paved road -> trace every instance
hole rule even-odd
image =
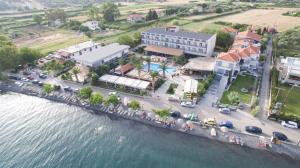
[[[259,97],[260,113],[258,113],[257,117],[263,121],[266,121],[267,119],[268,108],[269,104],[270,88],[270,74],[272,66],[271,66],[272,48],[272,38],[271,38],[268,43],[266,53],[267,51],[267,55],[266,60],[264,64],[264,68],[262,79],[260,92]]]

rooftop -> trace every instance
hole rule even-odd
[[[183,54],[183,50],[179,49],[171,48],[161,47],[159,46],[149,45],[143,50],[148,51],[154,52],[161,53],[174,56],[182,56]]]
[[[165,28],[153,28],[151,29],[150,29],[144,32],[148,33],[163,34],[172,36],[176,36],[188,38],[199,39],[204,40],[208,40],[215,35],[203,33],[199,33],[188,31],[181,30],[175,31],[169,31]]]
[[[212,71],[214,70],[215,62],[215,58],[211,57],[205,58],[207,57],[199,57],[195,58],[192,58],[188,60],[190,61],[181,68],[191,70],[198,71]]]
[[[236,37],[238,39],[250,39],[258,41],[260,41],[262,37],[254,32],[250,31],[246,31],[242,32],[239,32]]]
[[[91,40],[89,41],[88,41],[81,43],[65,48],[60,51],[62,51],[70,53],[75,53],[80,51],[84,49],[92,47],[96,45],[99,45],[99,43],[96,43]]]
[[[96,61],[100,60],[122,51],[130,48],[129,46],[125,45],[120,45],[117,43],[114,43],[101,47],[96,48],[98,49],[94,49],[91,51],[85,52],[81,55],[75,56],[75,60],[82,60],[84,61],[92,64],[93,63]]]
[[[102,76],[99,79],[100,81],[115,84],[122,85],[133,88],[142,89],[147,89],[150,84],[151,83],[146,81],[135,79],[125,77],[121,77],[107,74]]]

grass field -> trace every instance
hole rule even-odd
[[[49,31],[45,31],[37,33],[33,36],[25,36],[14,40],[14,41],[18,47],[28,47],[37,49],[43,53],[46,53],[54,51],[78,43],[85,41],[89,40],[88,39],[85,35],[79,34],[75,32],[66,30],[52,30],[46,29]]]
[[[182,28],[188,30],[197,32],[201,32],[208,29],[210,30],[214,30],[217,31],[226,27],[228,26],[220,25],[216,24],[211,21],[202,21],[200,22],[192,22],[188,24],[183,25]]]
[[[300,88],[298,87],[294,87],[283,85],[278,86],[283,89],[285,90],[280,91],[278,97],[277,101],[280,102],[284,103],[284,105],[282,109],[281,110],[284,114],[285,115],[294,115],[300,118],[300,102],[299,104],[300,96]],[[286,102],[285,100],[286,98]]]
[[[223,104],[230,104],[229,100],[228,100],[227,96],[230,92],[235,91],[239,93],[239,95],[241,102],[248,104],[250,104],[252,96],[252,94],[255,88],[254,89],[255,79],[253,76],[238,76],[236,80],[232,83],[228,91],[225,91],[220,101]],[[244,88],[248,89],[249,92],[245,93],[241,92],[241,89]]]
[[[222,17],[215,19],[212,20],[215,21],[221,21],[228,22],[245,24],[257,26],[264,26],[275,27],[280,31],[284,31],[297,26],[300,26],[300,17],[283,16],[282,13],[287,12],[285,11],[290,11],[293,9],[287,8],[276,8],[274,9],[254,9],[241,13]]]

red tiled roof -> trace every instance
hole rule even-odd
[[[231,62],[236,62],[240,60],[240,59],[239,55],[235,52],[228,52],[224,53],[226,52],[222,52],[218,55],[217,59],[218,59]]]
[[[250,39],[258,41],[260,41],[262,37],[259,35],[253,32],[249,31],[245,31],[243,32],[239,32],[236,37],[238,39]]]

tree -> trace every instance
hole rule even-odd
[[[87,16],[88,14],[89,19],[94,20],[98,20],[99,18],[100,9],[98,7],[94,6],[93,6],[89,8],[88,11]]]
[[[147,63],[147,71],[150,72],[151,60],[151,58],[150,57],[146,57],[145,60]]]
[[[97,73],[92,73],[91,78],[91,83],[92,85],[96,85],[98,83],[99,75],[95,74]]]
[[[231,105],[238,105],[240,101],[240,100],[238,92],[234,91],[230,92],[227,96],[227,97]]]
[[[93,105],[97,105],[103,102],[103,95],[102,97],[101,93],[97,92],[92,94],[91,95],[89,99],[89,102]]]
[[[10,69],[11,68],[15,68],[18,64],[17,52],[17,48],[13,45],[2,45],[4,46],[0,46],[0,70]]]
[[[180,65],[184,65],[186,62],[187,61],[185,57],[183,56],[173,56],[173,58],[172,58],[175,63]]]
[[[142,64],[141,63],[137,63],[135,66],[138,72],[138,76],[140,80],[141,71],[142,69]]]
[[[150,9],[147,15],[146,16],[146,21],[154,20],[158,19],[158,16],[156,11],[151,9]]]
[[[78,74],[81,72],[79,68],[78,67],[74,67],[72,70],[72,72],[75,76],[77,83],[78,81]]]
[[[222,13],[223,11],[223,9],[221,8],[217,8],[216,11],[216,13]]]
[[[134,46],[136,46],[140,44],[141,42],[141,33],[139,32],[135,32],[133,36],[133,37]]]
[[[103,15],[103,19],[106,21],[111,22],[115,21],[115,18],[120,16],[120,12],[118,8],[118,6],[113,3],[109,2],[105,2],[101,7],[101,10],[100,10]]]
[[[19,63],[23,65],[26,64],[33,64],[35,60],[39,59],[42,55],[38,50],[27,48],[21,48],[19,51],[18,55]]]
[[[93,92],[91,87],[84,87],[80,89],[79,94],[80,98],[85,99],[89,99],[91,96],[92,92]]]
[[[150,75],[152,79],[152,86],[154,92],[155,89],[155,85],[156,79],[159,75],[160,74],[156,71],[154,71],[150,73]]]
[[[161,70],[162,69],[164,79],[166,76],[165,77],[166,70],[167,68],[166,63],[164,63],[160,65]]]
[[[134,110],[136,110],[140,109],[140,103],[136,100],[134,100],[130,102],[128,106]]]
[[[54,87],[50,84],[44,84],[43,87],[43,92],[48,94],[54,91]]]
[[[131,37],[127,35],[122,35],[124,36],[120,36],[118,39],[118,43],[126,45],[130,45],[128,46],[133,47],[135,46],[135,42],[134,41]]]
[[[104,102],[106,106],[110,105],[111,103],[114,107],[117,106],[120,102],[117,96],[115,95],[110,95],[105,102]]]
[[[218,31],[217,33],[217,37],[216,44],[219,48],[221,48],[222,51],[227,51],[230,47],[232,44],[234,40],[232,36],[228,33],[222,31]]]
[[[170,114],[170,109],[152,109],[152,111],[158,115],[163,118],[169,116]]]
[[[64,10],[62,9],[51,9],[47,11],[45,11],[45,17],[48,22],[48,24],[58,19],[62,22],[65,22],[67,17],[67,16]]]
[[[43,20],[43,19],[42,15],[35,15],[34,14],[33,19],[38,25],[42,25],[41,24]]]

